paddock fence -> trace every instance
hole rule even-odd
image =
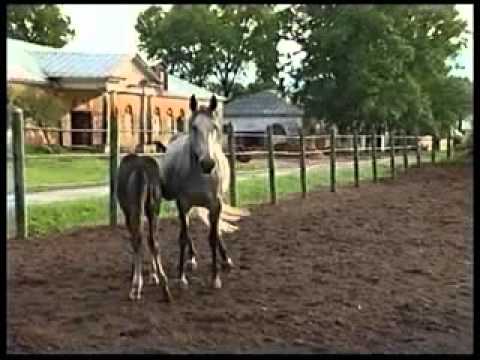
[[[264,202],[277,203],[278,199],[286,194],[297,193],[303,198],[307,198],[310,189],[327,185],[332,192],[337,191],[338,176],[351,177],[351,181],[357,188],[367,178],[375,182],[381,177],[389,176],[395,178],[397,172],[427,162],[435,163],[439,159],[436,138],[400,133],[390,136],[374,134],[338,134],[332,129],[329,134],[317,135],[305,135],[302,130],[296,135],[274,135],[272,127],[268,127],[266,134],[234,134],[232,127],[228,127],[223,135],[224,151],[230,163],[230,178],[229,201],[232,206],[240,206]],[[25,126],[22,109],[11,107],[8,112],[7,145],[7,237],[29,238],[29,209],[33,206],[27,198],[42,191],[64,191],[68,200],[68,189],[79,190],[93,186],[104,188],[100,211],[96,223],[114,226],[124,221],[116,199],[117,180],[116,176],[121,158],[131,152],[143,156],[163,157],[164,148],[151,142],[152,130],[139,129],[127,130],[130,135],[138,135],[139,142],[129,152],[121,151],[121,134],[128,132],[117,128],[116,114],[111,114],[109,129],[84,129],[34,128]],[[77,133],[97,138],[98,147],[80,147],[56,154],[31,154],[26,151],[25,134],[33,131],[56,134],[61,139],[65,133],[73,134]],[[447,139],[447,159],[452,157],[451,139]],[[240,145],[247,139],[258,145],[246,148]],[[162,210],[174,212],[173,204],[166,204]],[[61,202],[53,202],[43,206],[60,206]],[[176,134],[169,132],[159,135],[167,137]],[[49,184],[35,183],[37,177],[41,180]],[[57,172],[69,180],[58,179]]]

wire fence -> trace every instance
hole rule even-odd
[[[432,136],[429,143],[419,137],[410,135],[338,134],[333,131],[328,134],[305,135],[304,133],[284,135],[274,134],[271,126],[266,133],[234,133],[230,126],[223,136],[224,151],[230,162],[230,203],[234,206],[265,202],[276,203],[280,197],[297,191],[304,199],[311,189],[320,186],[329,186],[331,191],[336,191],[337,182],[348,177],[356,186],[360,186],[360,181],[369,178],[374,181],[383,176],[395,177],[398,166],[405,169],[413,165],[417,166],[426,161],[435,162],[438,150],[434,146],[436,139]],[[43,197],[53,201],[56,196],[73,199],[88,187],[101,188],[96,195],[99,209],[96,214],[95,224],[109,224],[114,226],[123,221],[116,200],[116,172],[122,157],[132,152],[142,156],[162,157],[169,140],[179,134],[171,131],[155,132],[149,129],[135,129],[123,130],[117,128],[117,121],[110,121],[109,129],[73,129],[25,127],[21,109],[13,109],[9,114],[11,129],[8,133],[7,165],[8,219],[7,226],[8,236],[28,237],[28,220],[41,215],[41,211],[36,210],[35,196],[42,197],[38,191],[49,191]],[[54,154],[33,154],[26,152],[25,137],[31,131],[46,133],[67,134],[71,137],[62,136],[56,139],[62,146],[62,152]],[[59,216],[63,215],[60,201],[53,204],[43,206],[59,207]],[[174,212],[172,204],[164,204],[164,211]],[[74,142],[83,144],[73,144],[72,134],[79,134]],[[165,141],[157,143],[149,134]],[[122,133],[130,136],[122,138]],[[27,209],[31,210],[31,214],[27,214]]]

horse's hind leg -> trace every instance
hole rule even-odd
[[[228,270],[233,269],[234,265],[230,257],[228,256],[226,248],[222,237],[219,234],[218,239],[218,246],[219,252],[223,262],[222,265],[223,268]],[[220,208],[220,214],[222,210],[221,205],[222,204],[220,199],[219,198]]]
[[[166,276],[162,266],[159,245],[157,241],[155,241],[155,235],[158,223],[158,220],[155,214],[148,214],[149,224],[149,235],[148,242],[150,251],[152,255],[152,263],[155,274],[160,277],[164,294],[168,303],[172,300],[168,285],[168,280]],[[157,285],[158,283],[158,276],[157,278]]]
[[[130,300],[140,300],[143,286],[143,277],[142,273],[143,259],[143,254],[142,235],[141,230],[137,229],[133,232],[131,237],[133,250],[134,251],[133,258],[133,263],[134,267],[133,272],[132,284],[129,296]]]

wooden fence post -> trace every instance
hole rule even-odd
[[[336,132],[334,127],[332,126],[331,130],[330,131],[330,150],[331,148],[330,155],[330,178],[331,192],[335,192],[336,190]]]
[[[449,129],[447,136],[447,159],[450,160],[452,156],[451,149],[452,151],[451,142],[451,129]]]
[[[395,140],[394,136],[395,136],[394,132],[390,126],[390,159],[391,175],[392,179],[395,178]]]
[[[24,125],[23,110],[17,107],[11,107],[12,131],[12,140],[14,175],[15,209],[16,225],[18,238],[25,239],[28,237],[27,219],[27,211],[25,197],[25,180],[24,175],[25,171],[24,152]]]
[[[110,131],[109,135],[110,141],[110,226],[116,226],[118,222],[117,209],[117,200],[116,195],[118,182],[117,181],[117,171],[119,164],[120,146],[118,139],[119,134],[118,129],[118,115],[115,106],[115,93],[111,92]]]
[[[407,132],[405,131],[403,131],[404,138],[403,141],[403,161],[405,170],[408,169],[408,145]]]
[[[377,182],[377,171],[376,152],[376,133],[375,128],[373,128],[371,136],[371,145],[372,165],[372,169],[373,181],[376,182]]]
[[[431,156],[431,163],[434,164],[435,164],[436,160],[436,135],[433,135],[432,138]]]
[[[359,188],[359,173],[358,144],[358,136],[357,129],[355,126],[353,134],[353,148],[354,172],[354,176],[355,186]]]
[[[303,198],[306,198],[307,191],[306,180],[306,167],[305,150],[304,131],[302,127],[299,132],[300,148],[300,176],[302,195]]]
[[[268,154],[269,176],[270,190],[271,202],[272,204],[276,204],[276,195],[275,178],[274,155],[273,132],[273,128],[270,124],[267,128],[268,140],[267,138],[268,150]]]
[[[236,192],[236,166],[235,162],[236,158],[235,151],[235,143],[233,126],[231,123],[228,127],[228,145],[229,151],[230,173],[230,202],[231,206],[235,207],[237,203]]]
[[[419,132],[417,128],[416,130],[416,157],[417,167],[420,167],[421,165],[421,150]]]

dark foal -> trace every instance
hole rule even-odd
[[[157,284],[162,283],[163,291],[167,301],[171,301],[167,278],[162,267],[159,242],[155,237],[158,223],[158,217],[162,196],[160,174],[160,169],[155,159],[145,156],[138,156],[134,154],[129,154],[122,159],[118,172],[118,182],[117,197],[121,208],[125,216],[126,224],[131,236],[131,243],[133,251],[133,269],[131,290],[129,296],[132,301],[141,299],[143,280],[142,268],[143,263],[144,235],[144,216],[148,217],[149,231],[147,241],[152,256],[153,278]]]

